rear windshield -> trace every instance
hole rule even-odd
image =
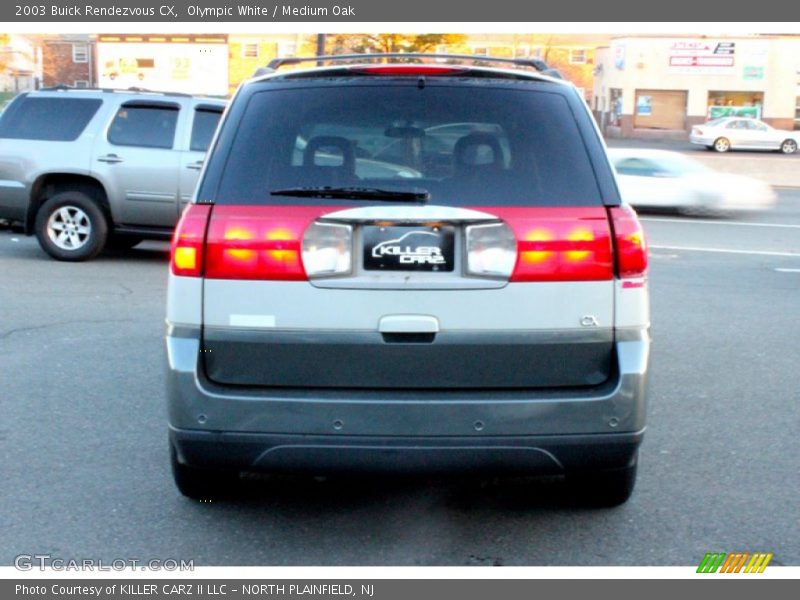
[[[0,119],[0,137],[4,138],[51,141],[73,141],[79,137],[102,103],[100,99],[62,98],[43,97],[39,98],[25,97],[11,104]]]
[[[602,202],[593,171],[573,114],[565,98],[557,93],[498,88],[432,85],[420,89],[416,85],[319,87],[258,92],[252,96],[237,127],[215,202],[231,204],[319,203],[315,200],[270,194],[275,191],[311,187],[365,187],[405,191],[428,191],[431,203],[453,205],[598,205]]]

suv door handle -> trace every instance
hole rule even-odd
[[[109,163],[113,164],[114,163],[118,163],[123,162],[124,159],[115,154],[106,154],[108,155],[98,157],[97,160],[101,162]]]
[[[204,161],[200,160],[193,163],[186,165],[186,168],[194,170],[201,170],[203,166],[204,162]]]

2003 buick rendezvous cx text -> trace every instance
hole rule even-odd
[[[644,431],[649,335],[646,246],[636,214],[621,201],[603,143],[575,86],[528,69],[459,64],[363,61],[267,74],[241,86],[218,132],[197,191],[174,235],[168,298],[168,402],[173,471],[178,488],[190,497],[209,497],[231,485],[242,471],[475,470],[520,474],[565,475],[565,488],[590,504],[609,506],[626,501],[634,486],[639,445]]]

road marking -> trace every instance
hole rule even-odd
[[[640,218],[640,221],[647,222],[662,222],[687,224],[704,224],[717,225],[740,226],[779,228],[800,229],[800,225],[794,224],[751,223],[747,222],[716,221],[708,220],[694,220],[663,218]]]
[[[655,245],[651,245],[650,248],[654,249],[699,252],[722,253],[749,255],[781,257],[800,258],[800,253],[764,251],[728,249],[720,248],[688,247],[665,246]]]
[[[784,268],[775,268],[775,271],[779,272],[790,273],[800,273],[800,269]]]

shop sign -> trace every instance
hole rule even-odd
[[[735,42],[720,42],[701,40],[683,40],[674,42],[670,46],[668,56],[669,66],[672,71],[687,74],[732,74],[735,64]]]
[[[614,47],[614,65],[616,69],[620,70],[624,70],[625,66],[625,51],[626,49],[624,44],[616,44]]]
[[[764,80],[764,66],[750,66],[745,66],[743,72],[743,78],[746,80]]]

